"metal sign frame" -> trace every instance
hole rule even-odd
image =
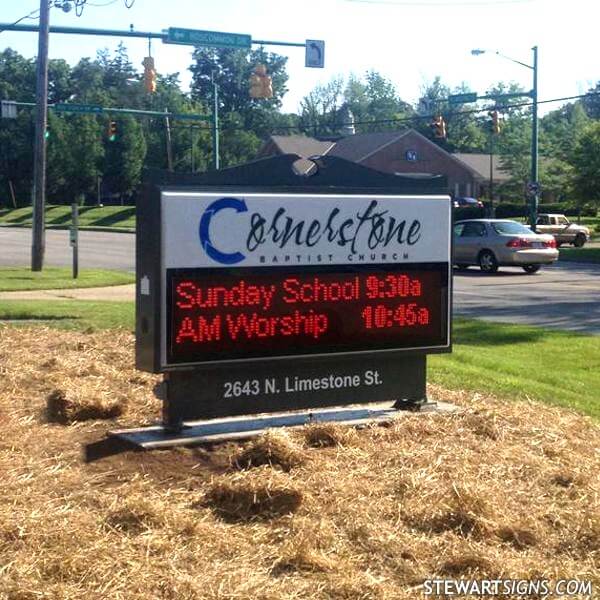
[[[136,364],[139,369],[165,374],[163,422],[166,428],[178,430],[186,421],[350,404],[362,404],[391,400],[416,404],[425,401],[426,353],[451,352],[451,310],[452,274],[449,260],[445,302],[448,309],[446,317],[447,341],[443,346],[359,351],[227,360],[204,363],[166,365],[162,359],[163,319],[166,308],[164,271],[162,267],[161,196],[163,192],[175,189],[180,192],[212,192],[273,194],[400,195],[445,195],[445,178],[437,177],[427,179],[384,174],[335,157],[316,158],[317,173],[311,177],[295,175],[291,165],[300,157],[285,155],[231,168],[199,175],[153,172],[147,173],[143,196],[138,204],[136,261]],[[313,382],[332,375],[343,374],[347,381],[360,382],[324,390],[306,389]],[[258,391],[255,395],[231,393],[232,384],[252,382]]]

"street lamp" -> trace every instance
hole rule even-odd
[[[533,55],[533,66],[509,57],[497,51],[492,51],[497,55],[510,61],[532,70],[533,74],[533,86],[531,92],[524,94],[532,98],[532,129],[531,152],[531,188],[530,214],[529,217],[532,230],[535,231],[536,226],[539,196],[538,173],[538,87],[537,80],[538,70],[538,46],[532,47]],[[487,52],[483,49],[473,49],[470,54],[477,56]]]

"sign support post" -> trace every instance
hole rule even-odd
[[[71,208],[72,224],[70,230],[70,244],[72,248],[72,275],[74,279],[78,278],[79,265],[78,260],[78,248],[79,218],[78,203],[72,203]]]

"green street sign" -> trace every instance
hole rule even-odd
[[[458,104],[463,103],[467,103],[476,102],[478,98],[477,93],[462,93],[448,96],[449,103]]]
[[[52,106],[58,112],[88,113],[94,114],[98,114],[102,113],[104,109],[102,107],[94,105],[68,104],[70,103],[57,103]]]
[[[251,35],[243,34],[198,30],[175,28],[169,28],[167,32],[167,38],[163,39],[163,43],[200,46],[222,47],[242,49],[243,48],[250,48],[252,42]]]

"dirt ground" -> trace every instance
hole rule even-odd
[[[156,378],[133,369],[133,336],[122,332],[76,333],[40,328],[0,328],[0,600],[63,599],[301,599],[410,599],[423,597],[423,583],[430,578],[578,579],[592,581],[600,598],[600,426],[587,417],[535,403],[516,403],[479,395],[431,388],[431,397],[460,405],[456,414],[407,415],[390,425],[355,429],[338,426],[313,426],[291,432],[270,433],[252,442],[153,452],[125,452],[87,465],[82,458],[82,445],[102,438],[107,429],[155,422],[161,409],[152,392]]]

